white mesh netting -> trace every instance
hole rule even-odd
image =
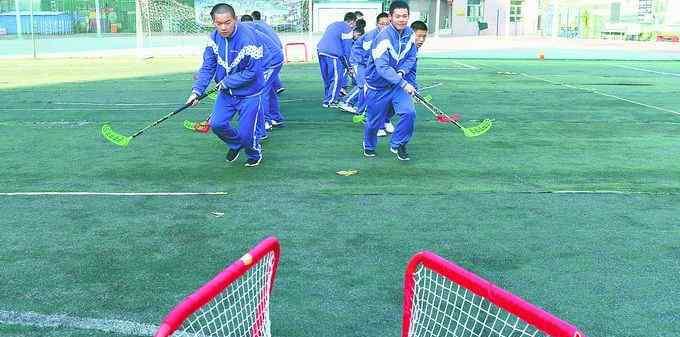
[[[145,34],[163,33],[170,34],[192,34],[209,32],[212,28],[209,22],[209,14],[207,15],[208,21],[205,25],[197,23],[195,8],[174,0],[140,0],[140,7],[142,15],[143,29]]]
[[[271,337],[269,311],[269,296],[272,285],[270,281],[274,265],[274,253],[270,252],[242,276],[226,288],[212,300],[185,320],[182,326],[172,335],[180,337],[198,337],[207,336],[216,337],[220,336],[229,337]]]
[[[432,270],[420,265],[414,274],[413,304],[408,337],[505,337],[546,336],[534,327],[510,313]]]

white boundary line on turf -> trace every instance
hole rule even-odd
[[[78,105],[101,106],[170,106],[179,105],[176,103],[104,103],[82,102],[53,102],[49,104],[58,105]]]
[[[459,70],[475,70],[477,69],[472,69],[465,67],[419,67],[418,70],[435,71],[440,71]]]
[[[643,103],[617,96],[601,92],[595,89],[583,88],[578,87],[564,83],[553,81],[530,75],[523,73],[519,73],[523,76],[533,79],[545,82],[556,85],[558,85],[573,89],[585,91],[604,96],[616,99],[637,105],[645,107],[675,114],[680,116],[680,112],[664,108]]]
[[[94,124],[97,124],[97,122],[91,121],[35,121],[33,122],[28,121],[24,122],[0,122],[0,126],[18,125],[27,126],[82,126]]]
[[[453,60],[455,61],[452,61],[456,64],[457,64],[471,70],[479,70],[479,68],[471,65],[469,65],[465,63]]]
[[[442,85],[444,84],[441,82],[439,82],[428,86],[426,86],[420,89],[420,91],[428,90]]]
[[[164,107],[154,106],[148,106],[146,107],[127,107],[123,108],[119,107],[103,108],[99,107],[95,108],[79,108],[78,112],[79,111],[84,111],[81,109],[88,109],[85,111],[110,111],[114,110],[119,111],[140,111],[154,109],[154,110],[161,109],[165,110],[169,108]],[[5,111],[73,111],[78,108],[52,108],[48,107],[42,108],[37,108],[32,107],[28,108],[0,108],[0,112]]]
[[[94,330],[125,335],[144,336],[151,336],[157,331],[158,326],[121,320],[112,320],[74,317],[63,314],[48,315],[31,312],[17,312],[0,310],[0,324],[16,325],[45,328],[52,328],[56,327],[71,328],[87,330]]]
[[[623,65],[613,65],[613,66],[621,68],[629,69],[646,72],[664,75],[668,75],[673,76],[680,77],[680,73],[672,73],[657,71],[641,68]]]
[[[0,192],[0,196],[218,196],[227,195],[227,192]]]
[[[181,106],[177,103],[106,103],[84,102],[52,102],[50,103],[46,103],[44,104],[57,105],[63,105],[67,106],[72,105],[97,106],[104,106],[127,107],[132,107],[132,109],[125,109],[128,110],[139,110],[133,107],[166,107]],[[0,109],[1,110],[34,110],[49,111],[53,110],[58,111],[73,110],[66,108],[57,108],[47,107],[45,108],[4,108]],[[279,102],[284,103],[292,102],[305,101],[306,99],[299,98],[295,99],[291,99],[279,100]],[[112,110],[110,109],[104,109],[107,110]]]
[[[281,103],[298,102],[307,101],[311,101],[308,99],[299,98],[295,99],[289,99],[281,100],[280,98],[279,102]]]
[[[667,193],[642,192],[632,191],[626,191],[604,190],[556,190],[554,191],[545,192],[545,193],[558,194],[605,194],[628,195],[634,195],[638,194],[643,195],[662,195]]]

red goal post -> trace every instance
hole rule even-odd
[[[280,256],[280,245],[277,239],[273,237],[269,237],[261,242],[238,260],[234,262],[215,277],[181,302],[167,315],[154,337],[183,336],[231,336],[235,333],[240,336],[248,335],[254,337],[270,337],[269,300],[275,279],[278,264]]]
[[[296,62],[305,63],[309,61],[308,51],[307,50],[307,46],[305,42],[290,42],[284,44],[284,59],[285,63],[289,63]]]
[[[534,305],[449,261],[431,252],[421,252],[412,257],[407,266],[404,284],[404,293],[402,337],[417,337],[514,336],[586,337],[577,328]]]

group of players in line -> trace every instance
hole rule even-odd
[[[380,13],[376,19],[376,29],[365,33],[365,21],[352,12],[346,14],[344,20],[330,24],[316,47],[324,86],[323,108],[338,108],[366,116],[363,146],[363,156],[375,158],[378,137],[392,133],[388,148],[400,160],[410,160],[406,147],[414,132],[415,108],[412,97],[418,90],[416,79],[417,53],[427,37],[427,25],[419,20],[408,25],[410,12],[408,4],[402,1],[392,1],[388,13]],[[203,62],[187,102],[195,105],[213,79],[218,87],[216,102],[208,120],[210,128],[228,147],[227,162],[235,161],[243,149],[247,157],[246,167],[258,166],[262,160],[262,149],[260,143],[270,129],[281,126],[283,122],[277,95],[284,89],[278,77],[284,60],[281,42],[275,31],[260,19],[260,12],[242,16],[239,23],[232,5],[221,3],[214,6],[210,13],[215,29],[210,35],[203,56]],[[342,90],[346,84],[345,73],[355,83],[354,90],[349,96]],[[390,122],[390,118],[395,114],[400,118],[395,127]],[[231,122],[237,116],[238,128],[232,127]]]

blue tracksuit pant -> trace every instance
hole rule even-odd
[[[258,140],[256,136],[256,127],[263,115],[263,95],[258,95],[241,98],[231,96],[220,90],[212,113],[209,120],[212,131],[232,150],[239,150],[244,149],[249,159],[258,160],[261,156],[261,148]],[[238,129],[233,128],[230,123],[233,118],[238,112]]]
[[[342,77],[344,73],[344,67],[339,59],[319,54],[319,61],[322,78],[324,85],[324,97],[323,102],[324,104],[337,103],[340,98],[340,90],[342,87]]]
[[[274,90],[279,90],[277,89],[283,88],[283,84],[280,80],[280,78],[277,73],[276,79],[275,77],[274,82]]]
[[[355,68],[356,87],[354,89],[347,98],[346,103],[355,107],[357,112],[355,113],[359,114],[363,113],[366,109],[365,90],[364,86],[365,82],[365,67],[361,66]]]
[[[263,101],[262,116],[258,120],[257,130],[256,134],[259,139],[265,138],[266,132],[264,123],[274,120],[280,123],[284,119],[280,112],[280,108],[278,96],[276,93],[276,86],[280,84],[279,79],[279,75],[282,65],[278,65],[265,71],[265,85],[263,91]]]
[[[265,92],[268,96],[265,117],[265,121],[269,122],[273,121],[282,122],[284,119],[280,112],[280,106],[278,96],[276,93],[276,90],[281,87],[281,83],[279,79],[279,74],[283,65],[280,65],[271,69],[271,73],[268,78],[265,76],[267,78],[265,82]]]
[[[366,100],[372,104],[368,104],[365,127],[364,144],[364,148],[370,150],[375,150],[378,140],[377,131],[384,126],[385,120],[390,108],[393,108],[396,115],[400,117],[390,140],[390,147],[395,148],[408,143],[412,136],[414,131],[415,119],[415,108],[412,97],[405,92],[400,86],[394,86],[378,90],[368,88],[366,94]]]

